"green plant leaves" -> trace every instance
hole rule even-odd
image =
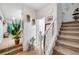
[[[14,37],[15,38],[19,38],[19,37],[21,33],[21,29],[20,31],[21,25],[21,21],[20,19],[18,23],[16,19],[15,21],[12,21],[13,29],[12,28],[12,33],[11,33]]]

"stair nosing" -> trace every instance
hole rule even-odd
[[[66,34],[70,35],[74,34],[75,37],[77,33],[78,35],[79,33],[79,31],[60,31],[61,34]]]
[[[78,46],[76,45],[73,46],[72,44],[65,42],[67,41],[63,42],[59,42],[64,40],[57,40],[57,43],[67,45],[65,46],[70,46],[76,48],[78,48],[79,50],[79,43]],[[74,41],[73,43],[75,44]]]
[[[3,55],[7,54],[15,50],[22,48],[22,46],[15,48],[5,52],[1,53],[0,54]]]
[[[79,40],[79,36],[72,36],[72,35],[63,35],[61,34],[58,36],[63,38],[67,38],[67,39],[76,39]],[[72,38],[73,37],[73,38]],[[74,38],[75,37],[75,38]]]

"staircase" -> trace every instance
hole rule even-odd
[[[22,51],[22,44],[21,44],[17,46],[13,46],[6,48],[0,50],[0,55],[14,55]]]
[[[61,29],[59,34],[58,39],[56,42],[56,46],[54,47],[53,54],[56,55],[79,55],[79,21],[75,21],[71,22],[63,22]]]

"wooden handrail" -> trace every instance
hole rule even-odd
[[[45,30],[44,36],[45,36],[51,27],[55,20],[55,18],[51,23],[46,31]]]

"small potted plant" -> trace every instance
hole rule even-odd
[[[15,23],[13,20],[12,24],[13,28],[11,34],[13,35],[13,39],[15,39],[15,45],[18,45],[20,41],[21,35],[21,29],[20,31],[21,27],[21,21],[18,23],[15,19]]]

